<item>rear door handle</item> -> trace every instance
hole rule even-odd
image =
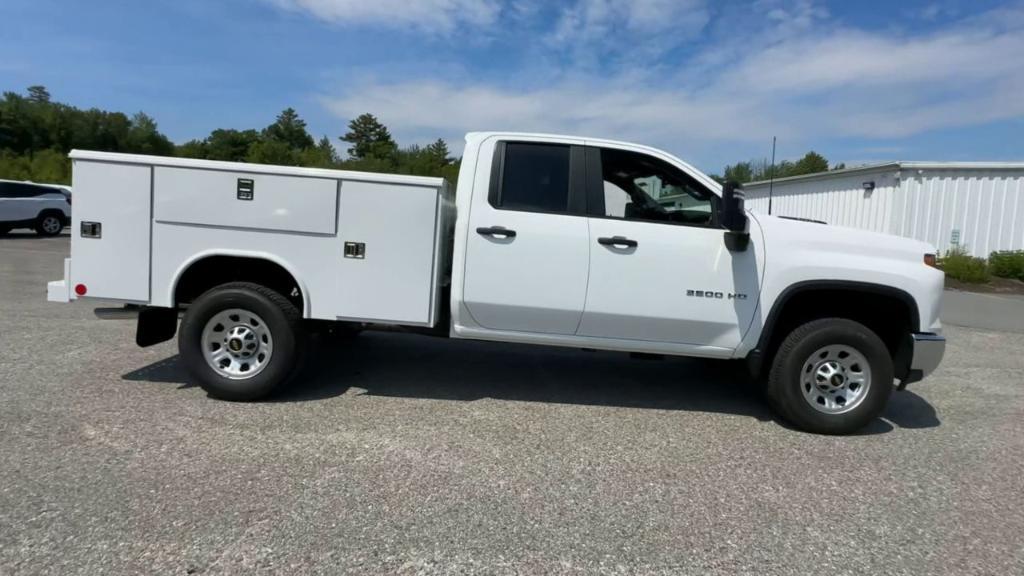
[[[621,236],[616,236],[612,237],[598,237],[598,243],[602,245],[609,246],[634,248],[638,246],[638,242],[634,240]]]
[[[508,229],[500,226],[493,226],[491,227],[478,227],[476,230],[477,233],[485,236],[508,238],[515,238],[517,234],[515,230]]]

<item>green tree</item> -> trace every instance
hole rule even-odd
[[[324,136],[318,142],[316,146],[307,148],[299,153],[299,165],[304,166],[323,168],[336,168],[339,164],[339,160],[336,152],[328,137]]]
[[[108,112],[93,108],[73,115],[70,119],[71,123],[70,132],[70,148],[76,148],[103,151],[113,151],[118,152],[125,151],[124,147],[128,139],[128,135],[131,129],[131,121],[125,114],[118,112]]]
[[[262,135],[264,139],[274,140],[285,143],[290,149],[301,150],[315,146],[313,139],[306,130],[306,122],[302,120],[294,109],[289,107],[278,115],[274,123],[264,129]]]
[[[124,113],[94,108],[85,110],[54,101],[44,86],[32,86],[24,95],[7,91],[0,99],[0,178],[66,183],[70,178],[70,163],[65,155],[71,148],[159,155],[176,155],[180,157],[356,170],[444,177],[455,185],[461,161],[452,157],[446,141],[439,139],[426,146],[413,145],[400,148],[384,125],[371,114],[364,114],[348,123],[349,132],[341,138],[351,145],[348,159],[342,160],[327,136],[315,142],[308,132],[305,123],[294,109],[286,108],[263,130],[214,129],[206,138],[192,140],[176,146],[159,130],[156,120],[141,111],[130,117]]]
[[[28,87],[27,91],[29,95],[29,100],[38,103],[49,103],[51,99],[51,95],[45,87],[40,85],[36,85]]]
[[[27,99],[13,92],[5,92],[0,107],[0,149],[6,149],[18,154],[23,153],[31,149],[33,140],[33,129],[29,103]]]
[[[369,160],[372,165],[374,160],[394,164],[398,149],[388,129],[372,114],[367,113],[361,115],[349,123],[349,131],[339,139],[353,145],[347,151],[351,159],[358,160]]]
[[[15,180],[24,180],[43,183],[70,184],[70,162],[64,152],[54,149],[47,150],[37,151],[22,155],[17,154],[10,150],[0,150],[0,178]]]
[[[0,178],[15,180],[32,180],[31,165],[30,157],[18,154],[9,149],[2,149],[0,152]]]
[[[773,167],[768,159],[764,158],[740,162],[725,167],[723,176],[723,180],[735,180],[741,183],[769,180],[774,177],[775,179],[829,171],[829,161],[821,154],[811,151],[795,162],[787,160],[780,161]],[[840,164],[832,169],[838,169],[846,165]]]
[[[725,167],[723,177],[722,176],[723,181],[735,181],[741,183],[745,183],[753,181],[753,171],[751,162],[739,162],[737,164]]]
[[[234,161],[238,162],[243,161],[248,157],[250,150],[260,139],[259,134],[253,129],[241,131],[233,129],[216,129],[206,138],[206,158],[214,160]]]
[[[129,129],[122,147],[124,151],[141,154],[160,155],[173,155],[175,148],[173,143],[164,135],[158,131],[157,124],[151,117],[142,112],[138,112],[132,117]]]
[[[424,150],[425,154],[431,162],[439,168],[446,166],[452,162],[447,144],[443,139],[439,138],[433,143],[427,146]]]
[[[65,155],[73,148],[107,151],[166,155],[174,152],[175,147],[166,136],[159,132],[156,122],[152,118],[141,112],[130,118],[121,112],[111,112],[94,108],[85,110],[54,101],[44,86],[30,86],[26,96],[7,91],[0,100],[0,177],[50,182],[66,182],[69,177],[69,163]]]
[[[208,151],[206,142],[203,140],[194,139],[176,147],[175,154],[176,156],[185,158],[202,159],[207,158]]]
[[[825,157],[811,150],[802,158],[793,164],[788,176],[792,176],[810,174],[829,171],[829,162]]]
[[[245,159],[246,162],[262,164],[284,165],[286,166],[299,165],[298,156],[298,152],[290,147],[287,143],[280,140],[272,139],[264,139],[255,143],[250,147]]]
[[[70,184],[71,180],[71,163],[64,152],[54,149],[48,149],[33,153],[29,162],[30,175],[28,179],[42,183]]]

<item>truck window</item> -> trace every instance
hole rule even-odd
[[[714,195],[682,171],[659,159],[639,153],[613,149],[600,149],[600,156],[602,189],[599,194],[591,194],[591,214],[612,218],[702,226],[711,226],[715,224]]]
[[[505,150],[500,169],[500,178],[497,193],[492,199],[492,204],[497,208],[525,211],[553,213],[568,213],[569,203],[570,146],[559,145],[508,142],[504,145]]]

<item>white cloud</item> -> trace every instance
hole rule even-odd
[[[750,56],[732,72],[736,78],[759,90],[780,90],[792,92],[825,92],[836,88],[867,85],[892,87],[930,83],[935,92],[948,91],[953,83],[984,81],[1021,73],[1022,63],[1018,58],[1006,58],[1001,55],[1024,53],[1024,37],[1015,31],[1010,33],[968,30],[947,32],[928,37],[906,40],[882,34],[857,31],[836,31],[824,36],[811,35],[781,43]]]
[[[492,24],[498,17],[500,6],[497,0],[267,0],[281,8],[294,11],[305,11],[320,19],[334,23],[373,24],[390,27],[410,27],[429,32],[447,33],[460,24],[483,26]]]
[[[567,49],[573,54],[577,65],[607,64],[609,60],[624,61],[631,64],[641,60],[650,60],[693,38],[699,36],[709,22],[710,16],[705,0],[577,0],[574,4],[562,9],[553,30],[549,35],[548,42],[556,48]]]
[[[910,16],[926,21],[936,21],[945,18],[955,17],[961,12],[958,0],[942,0],[928,4],[922,8],[918,8],[910,12]]]
[[[1024,116],[1024,58],[1024,9],[1002,10],[998,18],[981,16],[965,20],[928,35],[913,36],[891,30],[869,31],[846,27],[827,20],[827,13],[806,0],[784,6],[777,1],[762,0],[760,28],[747,28],[711,42],[681,61],[629,68],[617,67],[581,72],[573,66],[547,84],[535,88],[528,69],[501,82],[422,80],[369,80],[323,100],[327,108],[343,120],[367,111],[377,114],[401,138],[424,141],[439,136],[461,141],[461,132],[492,129],[572,133],[639,141],[682,153],[733,144],[745,150],[776,135],[792,143],[849,137],[876,139],[899,138],[938,129],[967,126]],[[559,22],[554,32],[564,35],[566,26],[581,38],[600,37],[603,25],[621,2],[584,0],[577,8],[578,27]],[[647,16],[640,12],[625,21],[643,22]]]
[[[504,130],[554,132],[600,136],[659,144],[701,141],[746,140],[759,138],[761,134],[787,131],[767,115],[758,116],[741,100],[722,100],[676,91],[660,91],[656,86],[615,79],[605,82],[589,79],[578,83],[566,82],[547,88],[529,91],[511,90],[484,85],[457,86],[449,83],[429,81],[392,84],[370,83],[342,97],[324,99],[326,107],[340,118],[348,119],[370,110],[405,139],[425,141],[441,136],[459,141],[463,132],[485,130]]]
[[[654,34],[671,30],[682,37],[691,37],[700,32],[708,22],[709,14],[704,0],[578,0],[575,4],[562,11],[560,22],[556,27],[555,38],[560,41],[595,40],[609,40],[608,35],[616,29],[624,29],[642,34]]]

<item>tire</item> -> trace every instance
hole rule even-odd
[[[179,352],[191,376],[210,396],[231,401],[251,401],[265,398],[278,390],[300,371],[304,353],[305,342],[300,313],[293,303],[277,292],[255,283],[238,282],[219,286],[204,293],[191,304],[183,318],[179,334]],[[257,345],[251,350],[246,349],[253,343]]]
[[[894,389],[894,371],[892,358],[883,341],[872,331],[860,323],[840,318],[828,318],[809,322],[796,328],[786,337],[775,356],[769,375],[766,391],[768,401],[780,416],[800,429],[814,433],[836,435],[854,433],[876,419],[883,411]]]
[[[4,225],[0,225],[0,237],[5,236],[10,232],[11,228],[8,226]]]
[[[59,235],[64,227],[63,215],[55,212],[43,212],[37,219],[35,225],[35,230],[38,235],[48,237]]]

